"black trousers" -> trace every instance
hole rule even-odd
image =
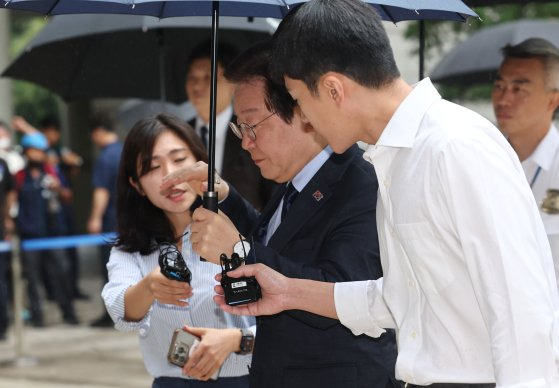
[[[452,383],[435,383],[437,384],[433,384],[426,386],[422,386],[411,384],[406,384],[405,387],[408,388],[420,388],[424,387],[435,388],[495,388],[496,384],[492,383],[484,384],[474,384]]]

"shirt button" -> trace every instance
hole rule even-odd
[[[411,288],[415,288],[415,283],[414,281],[410,279],[409,281],[408,279],[408,286]]]
[[[139,331],[139,335],[143,337],[144,336],[146,335],[146,329],[144,328],[140,328]]]
[[[383,183],[386,188],[390,187],[389,186],[389,179],[385,179]]]
[[[418,336],[417,332],[414,330],[410,333],[410,337],[415,340]]]

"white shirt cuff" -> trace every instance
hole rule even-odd
[[[350,329],[354,335],[366,334],[372,337],[378,337],[386,331],[380,327],[375,325],[369,314],[369,306],[367,293],[368,285],[368,281],[358,281],[354,282],[350,282],[336,283],[334,287],[334,298],[337,315],[341,323]]]

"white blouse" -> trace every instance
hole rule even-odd
[[[102,296],[109,313],[115,322],[116,329],[123,331],[138,331],[141,350],[147,371],[154,377],[182,377],[182,369],[167,362],[167,354],[174,330],[185,326],[219,328],[248,328],[255,323],[254,318],[234,316],[223,312],[213,300],[215,280],[214,276],[221,271],[220,266],[209,262],[202,262],[199,257],[192,249],[189,232],[183,238],[182,248],[181,252],[192,275],[193,296],[188,300],[189,305],[185,307],[154,302],[145,317],[139,322],[124,321],[124,292],[158,266],[159,250],[145,256],[136,253],[128,253],[113,247],[107,267],[110,281],[103,287]],[[225,361],[220,370],[219,377],[225,377],[248,375],[252,355],[238,355],[232,352]]]

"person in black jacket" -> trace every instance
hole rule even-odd
[[[217,50],[217,76],[215,166],[217,172],[228,181],[235,185],[239,192],[257,208],[261,210],[270,198],[275,186],[271,181],[265,179],[260,175],[257,167],[252,162],[249,154],[240,147],[241,140],[228,130],[228,122],[234,120],[231,102],[234,87],[223,77],[223,71],[233,60],[239,52],[230,44],[220,43]],[[211,42],[207,40],[198,44],[189,54],[185,79],[185,92],[189,101],[195,109],[196,116],[188,121],[202,140],[203,144],[207,147],[209,136],[211,81]]]
[[[234,106],[238,121],[230,127],[242,140],[242,147],[248,151],[264,177],[281,184],[261,214],[242,198],[233,186],[219,179],[220,214],[200,208],[193,214],[192,241],[194,250],[207,260],[218,263],[221,252],[231,257],[233,251],[244,257],[247,263],[261,262],[290,277],[336,282],[376,279],[382,276],[375,218],[376,193],[378,185],[372,166],[363,160],[361,150],[355,145],[341,155],[334,154],[323,138],[314,131],[284,88],[271,83],[268,77],[269,43],[262,43],[248,50],[226,69],[226,77],[236,84]],[[338,321],[301,311],[290,310],[275,315],[258,317],[250,378],[252,387],[322,388],[327,387],[394,387],[400,384],[395,379],[396,346],[393,332],[388,332],[376,339],[362,335],[356,337]],[[207,166],[200,162],[193,168],[167,177],[163,191],[180,181],[187,181],[202,192]],[[241,339],[241,350],[245,347]]]

